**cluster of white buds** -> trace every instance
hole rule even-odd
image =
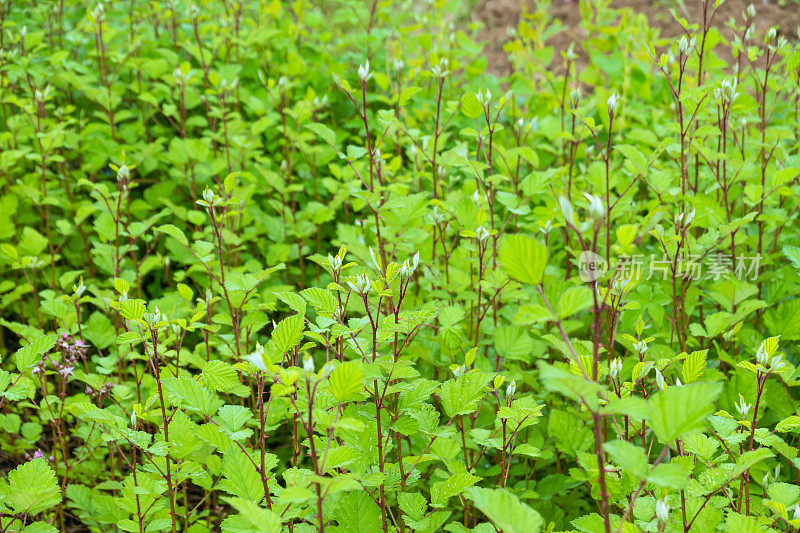
[[[777,371],[784,367],[785,363],[782,360],[782,354],[773,355],[777,347],[777,339],[768,339],[761,343],[756,353],[756,360],[759,365],[772,371]]]
[[[400,267],[399,272],[402,277],[407,279],[413,275],[417,268],[419,264],[419,251],[413,257],[404,261]]]
[[[102,2],[99,2],[94,9],[91,10],[89,14],[93,21],[98,22],[102,22],[105,17],[105,10]]]
[[[580,101],[582,97],[582,93],[580,87],[573,89],[570,92],[570,100],[573,105],[573,106],[577,106]]]
[[[176,67],[173,72],[173,77],[176,83],[181,86],[185,86],[188,83],[192,76],[190,71],[183,72],[183,71],[180,67]]]
[[[378,172],[380,172],[381,168],[382,168],[383,164],[382,152],[377,148],[375,148],[373,152],[373,163],[375,166]]]
[[[20,31],[20,35],[21,39],[24,39],[27,33],[27,26],[25,25],[23,25]]]
[[[161,313],[158,307],[155,307],[153,313],[145,313],[143,317],[145,321],[149,326],[153,327],[162,322],[169,320],[166,316]]]
[[[362,82],[364,83],[374,76],[370,71],[369,60],[366,60],[364,65],[359,66],[358,71],[358,75]]]
[[[438,224],[438,223],[443,221],[444,219],[444,215],[439,211],[438,206],[434,206],[431,213],[428,214],[429,221],[430,219],[434,224]]]
[[[238,78],[234,78],[233,80],[221,79],[219,83],[219,88],[220,92],[227,90],[225,89],[235,90],[238,86],[239,81]]]
[[[328,263],[332,271],[337,272],[342,268],[342,258],[338,255],[334,256],[328,253]]]
[[[73,285],[73,290],[76,297],[76,299],[80,299],[85,292],[87,288],[84,283],[82,277],[79,280],[79,281],[78,285]]]
[[[476,189],[472,196],[472,201],[475,206],[479,206],[485,198],[485,197],[480,194],[480,190]]]
[[[32,269],[36,269],[44,265],[44,261],[39,260],[38,256],[33,256],[29,259],[28,264],[28,266]]]
[[[126,182],[130,180],[130,169],[123,161],[119,167],[117,171],[117,175],[116,177],[118,182],[122,182],[122,183]]]
[[[743,14],[743,18],[746,20],[755,18],[756,12],[755,8],[753,4],[748,5],[748,6]]]
[[[486,89],[483,93],[479,90],[476,94],[476,98],[481,105],[486,106],[490,105],[492,96],[490,90]]]
[[[739,402],[734,405],[741,419],[746,419],[751,408],[752,408],[752,404],[747,403],[741,394],[739,396]]]
[[[395,71],[399,72],[403,69],[405,65],[403,61],[398,58],[393,61],[393,67]]]
[[[574,61],[576,59],[575,48],[575,44],[573,41],[569,46],[565,53],[566,59],[570,61]]]
[[[619,101],[619,95],[615,92],[607,99],[607,103],[608,109],[610,114],[615,114]]]
[[[552,222],[551,220],[547,220],[544,225],[540,228],[540,231],[546,236],[549,234],[552,229]]]
[[[323,108],[328,106],[329,102],[329,99],[327,95],[325,95],[321,98],[315,96],[313,100],[313,105],[315,109],[315,110]]]
[[[725,104],[733,102],[738,96],[736,77],[728,79],[724,79],[721,83],[721,87],[715,89],[714,94],[717,101],[721,104]]]
[[[675,219],[676,226],[682,226],[689,227],[695,217],[696,211],[694,208],[690,212],[686,213],[687,212],[682,212],[677,215]]]
[[[694,38],[688,39],[684,34],[680,39],[678,45],[679,52],[685,55],[691,52],[691,50],[695,47],[696,43],[696,39]]]
[[[613,281],[613,291],[620,294],[628,290],[631,286],[633,280],[631,278],[615,277]]]
[[[210,188],[206,187],[203,192],[202,197],[204,202],[210,207],[220,204],[222,202],[222,198],[216,195],[216,193]]]
[[[35,100],[38,102],[43,102],[46,100],[50,90],[50,86],[48,84],[43,90],[37,89],[34,92]]]
[[[442,58],[438,64],[432,67],[431,71],[434,76],[439,79],[443,79],[449,74],[448,65],[449,63],[447,58]]]
[[[371,282],[366,274],[361,274],[356,277],[355,283],[349,281],[347,282],[349,287],[363,296],[369,293],[371,285]]]
[[[513,378],[507,386],[506,391],[507,398],[513,398],[514,395],[516,391],[516,382]]]
[[[609,375],[614,379],[618,378],[622,369],[623,364],[620,358],[616,358],[609,364]]]
[[[641,341],[634,344],[633,346],[635,350],[636,350],[638,354],[642,354],[646,352],[648,348],[646,341],[642,340]]]
[[[487,239],[490,235],[488,230],[486,230],[483,226],[479,226],[475,231],[476,237],[479,241],[483,241]]]
[[[589,203],[588,207],[590,216],[595,219],[602,219],[605,215],[605,210],[602,199],[598,197],[588,193],[584,193],[584,197],[586,198]]]
[[[193,22],[197,21],[200,13],[199,9],[196,4],[190,4],[186,10],[186,15],[189,20]]]
[[[669,516],[670,507],[668,503],[668,497],[665,497],[664,500],[657,500],[656,503],[656,512],[655,510],[656,517],[660,523],[664,524],[668,522]]]

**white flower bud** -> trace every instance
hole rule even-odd
[[[667,497],[663,500],[657,500],[656,505],[656,517],[660,523],[665,523],[668,521],[670,508]]]
[[[304,371],[307,375],[312,374],[314,373],[315,369],[315,365],[313,357],[309,356],[304,357],[304,362],[303,367]]]
[[[609,110],[609,113],[614,114],[617,108],[619,101],[619,95],[615,92],[610,95],[607,101],[607,105]]]
[[[369,60],[366,60],[364,65],[359,66],[358,71],[358,75],[362,82],[368,81],[373,75],[370,70]]]
[[[602,201],[599,197],[592,195],[588,193],[584,193],[584,197],[588,200],[589,204],[589,212],[591,217],[597,219],[602,219],[605,215],[605,209]]]
[[[620,358],[615,358],[610,364],[609,371],[609,375],[614,379],[618,378],[622,369],[623,364]]]
[[[746,402],[741,394],[739,396],[739,402],[735,404],[735,407],[740,416],[743,420],[747,418],[749,411],[752,407],[752,405]]]
[[[516,381],[512,379],[508,385],[506,390],[506,394],[509,398],[513,397],[516,391]]]

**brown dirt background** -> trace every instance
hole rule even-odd
[[[536,0],[481,0],[472,15],[485,25],[479,37],[488,43],[486,52],[490,72],[499,75],[509,74],[511,67],[503,46],[509,39],[507,31],[509,27],[516,28],[523,10],[534,11]],[[777,0],[727,0],[720,8],[713,21],[714,26],[721,28],[731,16],[741,23],[743,11],[752,3],[756,9],[755,35],[762,35],[772,26],[778,26],[778,33],[791,40],[796,40],[800,19],[800,4],[795,0],[784,0],[781,6]],[[658,29],[661,37],[673,37],[682,34],[682,28],[674,19],[669,9],[674,8],[691,23],[702,23],[702,0],[688,0],[682,5],[675,1],[663,0],[614,0],[611,5],[616,8],[630,8],[646,16],[651,26]],[[580,40],[583,34],[580,24],[579,0],[553,0],[549,10],[553,17],[560,20],[564,28],[546,42],[555,48],[554,58],[560,58],[560,51],[565,50],[573,41]]]

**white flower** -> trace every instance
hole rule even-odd
[[[610,113],[614,114],[617,108],[619,101],[619,95],[615,92],[610,95],[607,101],[607,105]]]
[[[489,236],[489,231],[484,228],[483,226],[479,226],[475,231],[477,237],[479,241],[483,241],[487,239],[490,235]]]
[[[570,61],[574,61],[576,59],[576,55],[574,50],[575,46],[575,42],[572,42],[568,48],[565,54],[567,59]]]
[[[688,39],[684,34],[679,41],[678,47],[680,52],[687,54],[693,49],[696,43],[696,38]]]
[[[610,376],[615,379],[619,377],[621,371],[623,366],[622,362],[620,358],[616,358],[610,363],[609,372]]]
[[[216,196],[214,192],[209,188],[206,188],[203,192],[202,197],[203,195],[203,200],[209,204],[213,204],[214,201]]]
[[[775,27],[771,27],[768,31],[765,36],[765,43],[769,43],[775,40],[777,35],[777,32]]]
[[[90,13],[91,18],[95,21],[100,22],[104,20],[105,15],[104,11],[104,7],[102,3],[98,3],[94,9]]]
[[[591,217],[597,219],[603,218],[605,214],[605,210],[602,199],[596,196],[592,195],[588,193],[584,193],[584,197],[588,200],[589,204],[589,212]]]
[[[342,266],[342,259],[338,255],[334,256],[328,253],[328,261],[329,265],[334,272],[336,272],[340,270]]]
[[[449,72],[447,69],[448,65],[448,61],[446,58],[442,58],[439,64],[433,67],[431,70],[435,77],[439,78],[443,78],[447,76]]]
[[[77,298],[79,298],[83,295],[87,288],[83,282],[82,276],[79,280],[79,284],[77,286],[73,284],[73,290]]]
[[[575,106],[581,99],[582,94],[580,88],[576,88],[570,91],[570,97],[571,103],[572,101]]]
[[[439,212],[438,207],[439,206],[434,206],[431,213],[427,217],[435,224],[444,220],[444,216]]]
[[[313,358],[314,357],[308,356],[304,358],[304,362],[303,367],[304,371],[307,375],[310,374],[314,373],[315,369],[315,364]]]
[[[770,359],[769,355],[766,350],[763,342],[759,347],[756,353],[756,359],[757,363],[765,367],[769,364],[769,359]]]
[[[491,98],[492,96],[490,91],[487,88],[483,94],[480,90],[476,94],[477,100],[484,106],[488,106],[491,102]]]
[[[128,166],[123,163],[121,163],[118,169],[117,174],[117,181],[128,181],[130,178],[130,170]]]
[[[516,381],[512,379],[510,383],[508,385],[506,390],[506,394],[509,398],[514,396],[516,389]]]
[[[369,60],[366,60],[364,65],[359,66],[358,71],[358,75],[362,82],[368,81],[373,75],[370,70]]]
[[[741,419],[746,419],[750,409],[752,408],[752,405],[746,402],[741,394],[739,396],[739,402],[735,404],[735,407],[740,416]]]
[[[664,523],[668,522],[670,508],[667,497],[665,497],[664,500],[657,500],[656,505],[656,516],[659,522]]]
[[[368,293],[370,289],[370,280],[366,274],[362,274],[356,277],[355,283],[349,281],[347,282],[350,288],[359,294],[364,295]]]
[[[418,266],[419,262],[419,251],[412,258],[404,261],[400,268],[400,275],[406,278],[410,277],[416,270]]]
[[[404,67],[404,62],[400,59],[398,58],[393,61],[393,68],[397,71],[401,71]]]
[[[637,353],[642,354],[646,352],[648,348],[647,344],[643,339],[643,341],[635,343],[633,346]]]

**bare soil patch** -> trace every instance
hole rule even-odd
[[[509,74],[511,66],[502,46],[509,40],[508,28],[516,28],[524,9],[533,10],[536,2],[523,0],[483,0],[476,8],[474,16],[486,25],[480,37],[488,41],[487,54],[490,71],[498,75]],[[790,39],[797,39],[797,32],[800,25],[800,4],[793,0],[784,0],[783,5],[775,0],[727,0],[720,8],[713,21],[714,25],[721,28],[731,16],[740,22],[743,11],[753,2],[757,13],[755,25],[756,35],[763,34],[769,27],[776,26],[779,33]],[[661,37],[673,37],[681,34],[682,30],[670,12],[670,6],[675,6],[680,14],[690,22],[700,23],[702,19],[702,2],[698,0],[688,0],[683,7],[669,1],[635,0],[615,0],[611,6],[619,8],[628,7],[646,16],[651,26],[659,29]],[[581,39],[583,32],[580,26],[579,0],[553,0],[550,11],[565,27],[547,42],[555,48],[554,58],[560,58],[560,51],[564,50],[573,42]]]

